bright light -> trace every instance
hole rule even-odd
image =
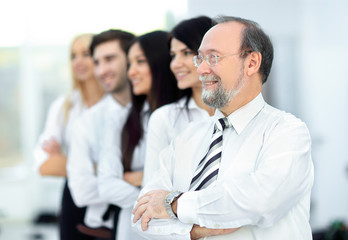
[[[0,16],[0,27],[1,33],[0,46],[17,46],[23,44],[69,44],[71,39],[76,35],[81,33],[88,32],[97,33],[112,28],[120,28],[134,33],[139,34],[158,29],[165,29],[165,18],[169,10],[173,15],[182,14],[186,11],[186,0],[167,1],[163,0],[101,0],[97,1],[85,0],[33,0],[29,1],[23,0],[12,0],[2,4],[2,13]]]

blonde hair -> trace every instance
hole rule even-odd
[[[73,83],[72,86],[72,91],[77,90],[79,91],[82,97],[83,104],[84,103],[86,103],[86,94],[85,90],[82,86],[83,83],[79,81],[78,80],[75,75],[73,71],[71,71]],[[70,47],[70,55],[72,52],[72,47],[76,41],[80,40],[81,41],[86,45],[88,49],[92,41],[93,35],[94,34],[86,33],[85,34],[81,34],[75,37],[72,41]],[[64,102],[62,109],[63,110],[64,122],[65,124],[67,121],[69,116],[69,112],[72,107],[71,97],[72,93],[71,91],[67,96]]]

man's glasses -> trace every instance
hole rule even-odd
[[[204,62],[202,61],[206,61],[209,66],[211,67],[217,65],[220,59],[229,56],[238,55],[242,53],[233,53],[235,54],[230,54],[222,56],[217,56],[213,54],[209,54],[204,57],[201,55],[197,55],[193,57],[193,60],[195,67],[199,67],[200,64]],[[252,52],[250,51],[245,51],[248,52]]]

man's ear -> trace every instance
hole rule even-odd
[[[260,66],[261,66],[262,56],[260,52],[251,52],[247,57],[245,63],[246,61],[246,65],[245,67],[247,76],[249,76],[249,77],[259,72]]]

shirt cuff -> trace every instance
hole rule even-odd
[[[140,220],[136,223],[132,223],[133,229],[140,235],[146,238],[160,240],[172,239],[189,240],[190,238],[190,233],[192,229],[193,225],[191,224],[187,224],[183,223],[176,219],[175,220],[171,219],[151,219],[148,226],[148,229],[145,231],[142,230]]]
[[[187,192],[183,194],[182,194],[180,198],[178,199],[177,210],[177,215],[179,220],[184,223],[191,224],[199,224],[198,222],[197,209],[196,211],[197,201],[197,196],[196,192]]]

